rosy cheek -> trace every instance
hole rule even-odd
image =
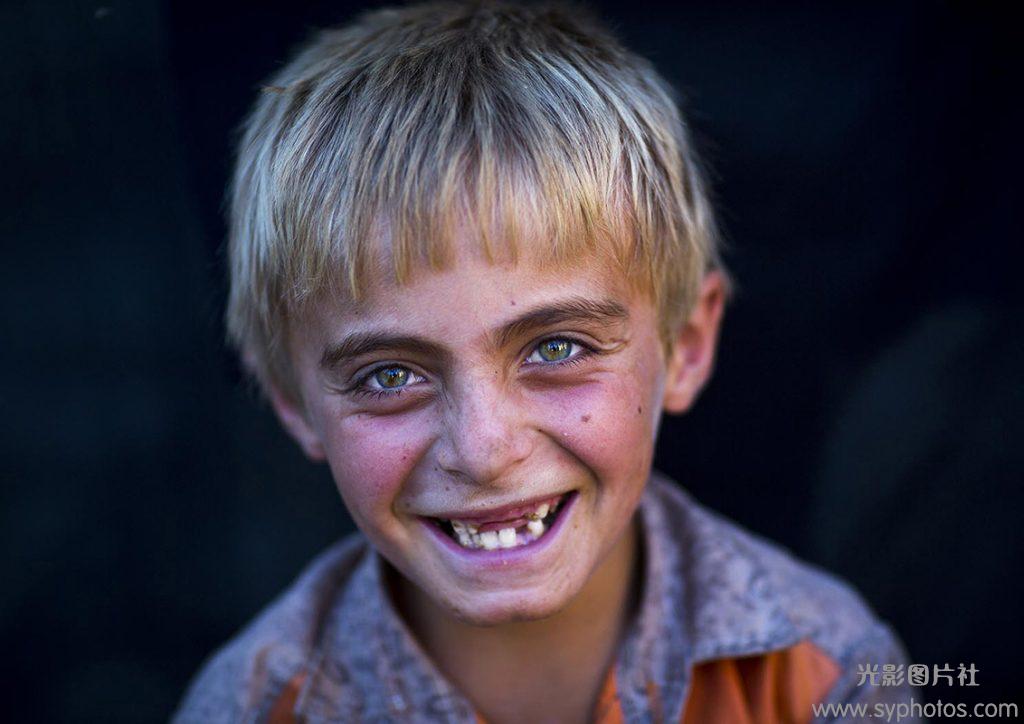
[[[612,374],[586,383],[550,393],[544,401],[548,412],[542,415],[546,421],[545,426],[566,450],[600,475],[613,479],[632,474],[635,469],[645,468],[652,435],[650,408],[651,403],[644,384],[639,384],[636,377]]]
[[[327,457],[332,474],[353,517],[364,527],[378,528],[390,522],[390,512],[419,456],[417,448],[417,424],[404,415],[379,416],[363,415],[352,415],[329,426],[327,438]]]

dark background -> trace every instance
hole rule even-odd
[[[978,689],[927,689],[932,701],[1018,701],[1022,672],[1022,353],[1019,296],[1020,194],[1019,33],[992,5],[921,3],[835,5],[699,2],[671,8],[643,1],[597,4],[631,47],[649,56],[682,91],[703,151],[715,170],[718,201],[741,291],[727,314],[716,376],[694,413],[664,422],[657,463],[714,508],[852,581],[903,637],[915,663],[977,665]],[[0,217],[2,546],[0,601],[5,719],[130,722],[166,719],[199,663],[284,588],[314,554],[352,528],[326,469],[308,464],[263,407],[246,395],[222,342],[222,193],[230,163],[230,136],[261,81],[312,28],[346,20],[366,4],[344,3],[56,2],[0,4],[2,183]]]

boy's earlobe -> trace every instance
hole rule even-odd
[[[281,389],[276,384],[268,382],[263,387],[270,403],[283,427],[297,443],[310,460],[317,462],[325,461],[326,457],[320,436],[310,424],[302,408],[300,403],[296,403]]]
[[[668,362],[663,408],[668,413],[683,413],[689,409],[712,373],[721,319],[723,313],[726,294],[726,282],[724,274],[716,269],[704,275],[698,299],[688,318],[677,331],[672,352]]]

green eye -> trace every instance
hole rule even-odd
[[[381,387],[387,389],[395,389],[403,386],[408,382],[409,376],[409,370],[402,367],[395,366],[380,369],[374,374],[374,378]]]
[[[542,359],[549,362],[553,362],[566,359],[570,354],[572,347],[572,342],[565,339],[552,339],[542,342],[537,349]]]

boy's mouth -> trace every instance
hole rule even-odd
[[[501,548],[514,548],[527,545],[541,538],[553,525],[569,493],[565,493],[525,506],[504,510],[496,514],[467,515],[456,518],[433,518],[432,522],[462,547],[471,550],[495,550]]]

